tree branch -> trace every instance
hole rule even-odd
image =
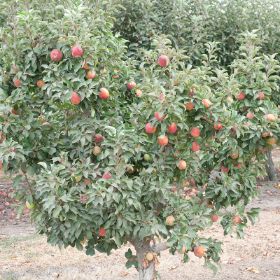
[[[28,189],[32,195],[33,192],[32,187],[29,181],[26,173],[22,171],[23,174],[25,178],[25,180],[27,184]]]
[[[159,252],[164,251],[168,249],[169,249],[169,247],[167,243],[168,242],[163,242],[161,243],[155,244],[152,248],[152,250],[156,253],[161,253]]]

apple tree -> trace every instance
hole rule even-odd
[[[171,42],[164,37],[158,37],[148,50],[142,50],[141,63],[136,67],[133,58],[128,59],[124,40],[112,32],[113,20],[104,8],[88,9],[87,5],[64,0],[65,4],[53,7],[51,2],[37,6],[24,5],[12,10],[13,14],[1,28],[0,71],[1,102],[6,106],[1,109],[0,125],[1,133],[0,156],[4,171],[13,176],[17,199],[30,210],[32,219],[39,233],[47,236],[49,243],[61,247],[73,246],[91,256],[97,251],[108,253],[130,242],[135,249],[135,253],[129,248],[126,254],[128,267],[135,266],[141,280],[150,280],[156,278],[156,266],[160,252],[168,249],[172,254],[180,252],[184,261],[188,261],[191,254],[204,259],[207,266],[214,269],[220,258],[221,242],[206,235],[205,230],[218,220],[226,234],[236,232],[240,238],[248,222],[254,222],[259,210],[246,208],[250,200],[257,195],[256,178],[262,172],[265,160],[265,152],[279,140],[279,110],[270,97],[277,88],[279,65],[274,56],[260,55],[255,33],[245,35],[241,43],[240,57],[233,62],[230,73],[216,66],[216,44],[209,44],[201,67],[192,67],[183,51],[169,47]]]

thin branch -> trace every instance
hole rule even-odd
[[[167,243],[168,242],[163,242],[161,243],[155,244],[152,248],[152,250],[156,253],[161,253],[159,252],[164,251],[168,249],[169,249],[169,247]]]
[[[26,182],[28,186],[28,188],[31,194],[33,193],[32,187],[29,181],[26,173],[24,172],[23,172],[25,179]]]

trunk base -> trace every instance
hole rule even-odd
[[[138,258],[138,264],[139,280],[156,280],[155,259],[149,262],[146,258],[147,253],[153,253],[153,252],[150,246],[150,240],[146,240],[148,241],[137,241],[133,242],[133,244],[136,250],[137,260]]]
[[[268,177],[270,181],[276,181],[276,171],[274,163],[272,158],[272,154],[270,150],[268,153],[267,151],[267,156],[266,169]]]

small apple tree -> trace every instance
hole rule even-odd
[[[1,100],[8,109],[1,112],[0,124],[1,134],[0,157],[5,172],[14,175],[14,186],[19,200],[31,211],[31,217],[39,232],[46,235],[49,243],[62,247],[73,246],[91,256],[96,250],[107,254],[129,242],[135,247],[136,255],[129,249],[126,254],[128,266],[136,266],[141,280],[150,280],[156,277],[155,267],[159,253],[168,248],[171,253],[180,252],[186,263],[191,253],[203,259],[209,267],[215,269],[221,250],[221,241],[204,237],[203,230],[219,220],[226,234],[235,231],[241,237],[245,226],[256,219],[258,209],[245,209],[251,198],[257,195],[256,178],[262,171],[265,160],[265,151],[278,141],[279,135],[278,109],[269,97],[276,90],[279,65],[273,56],[258,55],[255,34],[247,34],[241,46],[242,57],[234,61],[230,75],[222,69],[212,67],[215,63],[215,45],[210,45],[202,67],[185,66],[188,59],[181,51],[169,47],[170,42],[162,37],[155,42],[154,49],[143,51],[142,62],[138,68],[126,57],[125,42],[112,33],[112,23],[104,9],[93,9],[66,1],[68,5],[52,7],[49,2],[42,7],[25,6],[15,10],[1,30],[2,45],[0,51],[1,81]]]

